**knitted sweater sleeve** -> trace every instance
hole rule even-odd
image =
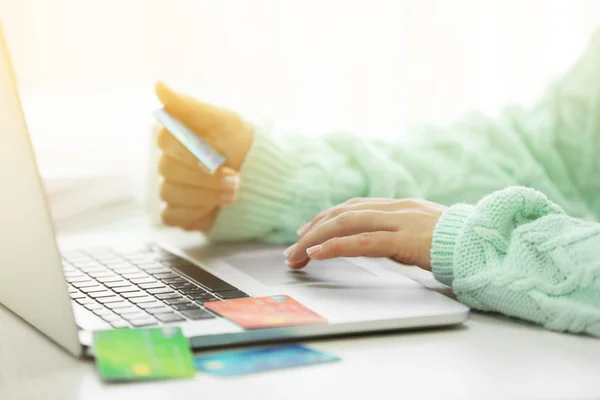
[[[442,216],[436,228],[431,251],[432,269],[438,280],[451,286],[460,301],[476,309],[497,312],[542,324],[549,329],[600,336],[600,224],[570,217],[541,193],[528,188],[514,187],[491,194],[474,206],[459,204],[453,206]]]
[[[525,186],[539,190],[573,217],[600,216],[600,73],[600,32],[597,32],[583,55],[567,73],[553,85],[534,108],[527,110],[517,107],[507,108],[497,119],[472,114],[449,126],[419,128],[400,138],[384,141],[361,138],[343,133],[325,135],[309,139],[302,135],[278,134],[257,130],[254,141],[242,167],[240,194],[235,204],[222,208],[209,235],[214,241],[263,240],[288,243],[297,240],[296,230],[322,210],[353,197],[385,197],[390,198],[419,197],[445,205],[463,202],[474,204],[487,194],[511,186]]]

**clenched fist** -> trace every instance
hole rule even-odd
[[[232,203],[235,199],[239,188],[239,170],[253,141],[253,127],[234,112],[198,101],[192,97],[174,91],[160,81],[155,88],[157,97],[168,112],[187,126],[196,134],[209,142],[215,150],[227,158],[227,162],[213,176],[202,170],[197,159],[167,130],[162,126],[158,133],[157,143],[162,152],[158,167],[159,172],[163,180],[160,192],[161,199],[165,204],[162,214],[162,220],[165,225],[179,227],[185,230],[195,230],[206,232],[211,228],[219,207]]]

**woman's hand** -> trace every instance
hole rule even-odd
[[[201,170],[198,161],[177,139],[162,126],[158,133],[157,141],[162,153],[158,168],[163,180],[160,192],[161,199],[167,204],[161,213],[164,225],[179,227],[186,230],[208,231],[212,226],[219,207],[233,202],[237,194],[239,186],[239,171],[253,140],[253,128],[237,114],[229,110],[219,108],[199,101],[189,96],[175,92],[159,81],[156,86],[156,95],[167,111],[212,145],[215,150],[227,158],[226,166],[221,167],[213,176]]]
[[[439,219],[448,207],[418,199],[401,200],[393,199],[359,198],[353,199],[320,213],[310,222],[299,230],[300,240],[284,252],[290,268],[297,269],[304,267],[311,259],[320,260],[338,257],[389,257],[403,264],[416,265],[427,270],[431,270],[430,259],[430,252],[434,230]]]

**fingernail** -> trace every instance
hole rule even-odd
[[[307,223],[297,230],[297,234],[300,236],[302,236],[307,232],[309,227],[310,227],[311,223],[312,222],[309,222]]]
[[[318,252],[322,249],[322,245],[315,245],[317,246],[313,246],[307,249],[306,251],[309,256],[314,254]]]
[[[286,257],[288,257],[293,253],[297,246],[297,243],[287,248],[283,253],[283,255]]]
[[[225,176],[222,181],[222,185],[227,188],[235,188],[239,187],[239,176]]]

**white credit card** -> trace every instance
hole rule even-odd
[[[185,147],[198,159],[199,165],[209,173],[214,174],[216,170],[226,162],[226,158],[220,154],[216,152],[208,142],[198,136],[181,122],[172,116],[164,109],[158,109],[151,114]]]

